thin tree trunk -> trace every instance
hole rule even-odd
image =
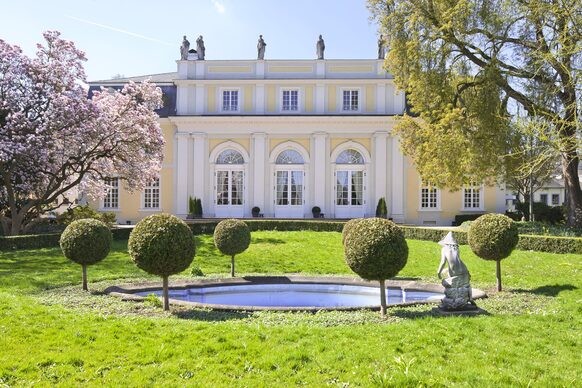
[[[568,197],[566,202],[567,210],[567,224],[570,226],[582,226],[578,225],[582,220],[577,219],[576,213],[582,209],[582,191],[580,187],[580,181],[578,175],[578,168],[579,160],[576,154],[567,154],[562,161],[565,187],[568,194]]]
[[[381,310],[381,316],[384,317],[386,316],[387,307],[386,298],[386,293],[385,280],[380,280],[380,293],[381,307],[380,312]]]
[[[497,291],[502,291],[501,271],[501,264],[500,266],[501,260],[497,260],[496,263],[496,269],[497,287]]]
[[[234,277],[235,275],[235,255],[232,255],[231,258],[231,277]]]
[[[82,288],[84,291],[88,291],[87,280],[87,266],[86,264],[82,264]]]
[[[163,301],[164,309],[165,311],[169,311],[169,297],[168,276],[163,276]]]

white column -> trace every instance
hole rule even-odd
[[[188,212],[188,160],[189,138],[189,133],[175,133],[176,149],[176,164],[174,182],[175,180],[175,212],[178,217],[185,217]]]
[[[316,84],[315,93],[315,111],[317,114],[321,114],[325,112],[325,85],[323,84],[318,84],[320,83]]]
[[[374,179],[374,199],[372,205],[377,204],[378,200],[383,197],[386,199],[387,195],[387,172],[388,164],[387,162],[388,132],[377,132],[373,134],[374,148],[374,153],[373,157],[374,161],[374,170],[375,174]]]
[[[314,176],[313,183],[313,206],[320,206],[322,213],[326,213],[325,205],[326,193],[326,167],[327,161],[326,142],[328,135],[324,132],[317,132],[312,135],[313,143],[314,141],[312,160],[312,171]]]
[[[206,99],[205,91],[205,87],[202,85],[196,85],[195,90],[195,109],[194,111],[196,115],[200,115],[204,113],[205,109],[205,97]]]
[[[256,62],[256,78],[261,79],[265,78],[265,65],[264,61],[260,61],[260,60]]]
[[[188,86],[182,85],[178,85],[177,90],[177,114],[180,115],[187,115],[188,113]]]
[[[255,105],[256,113],[259,114],[264,114],[265,110],[265,88],[264,84],[257,84],[255,90]]]
[[[400,149],[400,143],[399,138],[393,136],[392,141],[392,180],[391,184],[392,188],[392,197],[391,215],[395,222],[404,222],[404,200],[405,184],[404,157]]]
[[[254,178],[252,183],[253,185],[253,201],[252,206],[258,206],[262,212],[266,212],[265,203],[265,185],[269,184],[266,180],[267,175],[266,166],[267,148],[266,150],[267,142],[267,137],[265,133],[252,133],[252,146],[254,161],[254,168],[253,172]]]
[[[193,189],[192,193],[194,197],[202,199],[201,200],[203,204],[205,201],[205,194],[206,190],[205,179],[207,169],[206,168],[206,134],[202,133],[192,133],[193,145],[193,163],[192,167],[193,175]]]
[[[382,83],[377,84],[376,95],[376,113],[381,114],[385,114],[386,112],[386,85]]]
[[[325,61],[323,60],[318,60],[320,61],[316,61],[316,77],[319,78],[325,78]]]

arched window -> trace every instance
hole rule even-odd
[[[364,159],[362,155],[357,151],[353,149],[347,149],[340,153],[337,158],[336,161],[337,164],[364,164]]]
[[[220,153],[217,158],[216,163],[217,164],[244,164],[244,159],[240,152],[237,151],[232,149],[228,149]]]
[[[276,164],[304,164],[304,160],[300,153],[298,151],[289,149],[289,150],[282,151],[278,156],[276,160]]]

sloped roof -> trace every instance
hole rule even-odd
[[[91,85],[96,84],[100,85],[111,84],[121,84],[126,83],[130,81],[137,82],[142,82],[148,79],[152,82],[157,83],[172,83],[178,76],[178,72],[171,72],[165,73],[154,74],[139,76],[119,78],[114,79],[100,80],[90,81],[89,84]]]

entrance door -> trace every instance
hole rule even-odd
[[[303,208],[304,206],[304,187],[303,183],[304,179],[304,171],[286,170],[281,171],[276,171],[276,186],[275,209],[275,217],[280,218],[303,218],[304,214]]]
[[[365,212],[364,207],[364,171],[360,170],[340,170],[336,172],[336,199],[335,216],[338,218],[352,218],[363,217]]]
[[[243,196],[244,186],[244,174],[242,170],[218,170],[216,173],[216,217],[221,218],[235,217],[239,218],[243,217],[244,212],[243,205],[244,200]]]

